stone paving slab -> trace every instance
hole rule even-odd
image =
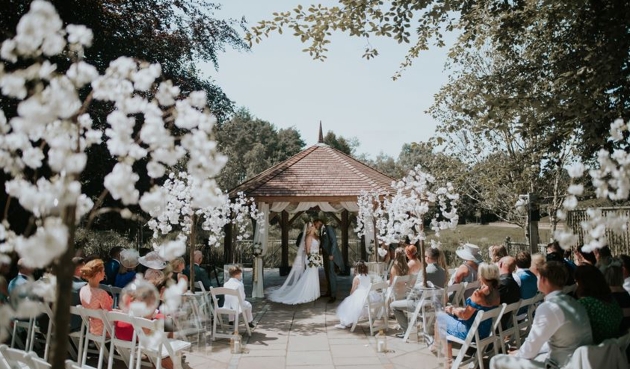
[[[205,369],[209,368],[232,369],[370,369],[402,369],[411,368],[432,369],[441,367],[436,357],[430,353],[425,343],[416,341],[413,337],[407,343],[394,336],[398,331],[394,330],[395,320],[390,319],[387,334],[388,353],[376,353],[376,338],[371,336],[367,322],[360,323],[353,332],[336,328],[335,309],[349,292],[352,277],[338,276],[339,294],[336,303],[328,304],[326,298],[321,298],[312,303],[293,306],[278,304],[262,299],[248,299],[253,304],[256,326],[249,338],[242,326],[240,330],[244,341],[244,354],[231,354],[228,339],[209,340],[198,346],[193,345],[193,352],[186,353],[183,361],[184,369]],[[277,269],[266,269],[265,274],[266,287],[282,284],[284,277],[279,277]],[[245,269],[244,278],[247,296],[251,293],[251,269]]]

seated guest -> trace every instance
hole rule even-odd
[[[594,249],[593,253],[594,253],[596,259],[596,263],[595,266],[597,266],[600,270],[603,273],[606,267],[610,264],[612,260],[612,256],[610,248],[606,245],[605,247],[599,248]]]
[[[578,246],[574,251],[575,258],[576,262],[576,265],[583,265],[587,264],[591,265],[595,265],[597,261],[596,262],[596,257],[594,253],[593,252],[589,252],[583,251],[581,246]]]
[[[523,251],[517,254],[515,260],[517,268],[515,273],[521,281],[520,288],[521,295],[521,299],[527,299],[535,296],[538,291],[537,286],[537,277],[530,269],[532,262],[532,258],[529,252]]]
[[[573,277],[573,271],[570,264],[565,260],[564,255],[564,251],[561,247],[557,241],[547,244],[547,254],[545,260],[548,261],[557,261],[562,263],[567,269],[567,279],[565,282],[565,286],[570,286],[575,284],[575,281]]]
[[[28,280],[33,280],[33,274],[34,270],[32,268],[25,266],[25,259],[19,259],[17,264],[18,266],[18,275],[9,282],[8,286],[8,290],[9,296],[13,290],[17,287],[28,282]]]
[[[517,268],[516,273],[521,280],[520,289],[520,299],[528,299],[534,297],[538,293],[537,282],[537,278],[530,268],[532,264],[532,258],[529,252],[524,251],[518,253],[516,257],[516,262]],[[526,307],[519,309],[518,314],[524,314],[527,312],[527,308]]]
[[[507,305],[517,302],[521,299],[520,292],[520,288],[512,276],[516,268],[516,262],[514,257],[510,256],[505,256],[498,261],[498,265],[500,273],[499,291],[500,297],[500,303],[504,303]],[[502,317],[501,322],[503,328],[508,328],[512,318],[510,314],[507,314]]]
[[[612,260],[605,269],[604,275],[606,282],[610,288],[613,297],[622,309],[623,317],[622,323],[620,329],[619,335],[624,335],[630,328],[630,295],[623,287],[623,281],[622,262],[620,258],[613,258]]]
[[[580,265],[576,268],[575,277],[577,285],[576,293],[578,300],[585,308],[587,312],[591,326],[593,339],[594,344],[598,344],[606,339],[616,337],[623,319],[623,314],[620,307],[614,299],[602,273],[596,266],[588,264]]]
[[[489,248],[489,253],[490,261],[493,263],[498,263],[503,257],[508,256],[507,250],[504,245],[491,245]]]
[[[394,262],[391,269],[390,274],[389,283],[391,287],[392,283],[396,276],[404,276],[409,274],[409,268],[406,256],[405,249],[401,248],[397,248],[395,254]]]
[[[592,333],[588,315],[584,306],[571,297],[561,292],[566,282],[568,272],[564,264],[559,261],[550,261],[537,268],[538,289],[545,294],[545,300],[536,310],[531,330],[521,347],[509,355],[497,355],[491,358],[490,369],[537,368],[560,368],[565,367],[574,351],[580,346],[592,344]]]
[[[448,335],[452,335],[461,339],[465,339],[477,314],[478,311],[488,311],[496,308],[500,305],[499,284],[499,270],[496,264],[481,263],[479,266],[479,280],[481,284],[480,288],[474,291],[471,297],[467,298],[465,307],[455,307],[450,305],[445,308],[444,313],[441,312],[437,314],[437,319],[440,336],[444,338]],[[492,322],[488,320],[484,322],[478,327],[479,337],[484,338],[490,334]],[[447,346],[446,358],[452,358],[452,345],[449,343]],[[436,352],[436,349],[432,346],[431,351]]]
[[[138,264],[139,255],[137,251],[132,249],[123,249],[119,254],[120,262],[120,268],[118,273],[115,278],[113,285],[120,288],[124,288],[129,283],[135,279],[136,273],[136,268]]]
[[[478,265],[482,262],[482,258],[479,252],[479,246],[467,243],[456,250],[456,255],[465,261],[456,269],[455,273],[451,276],[451,280],[449,281],[449,285],[465,282],[473,282],[479,279],[477,277]]]
[[[446,284],[446,272],[442,267],[437,264],[440,257],[441,252],[438,248],[429,247],[425,252],[426,271],[427,279],[432,285],[439,288],[443,288]],[[416,300],[403,299],[401,300],[394,301],[389,305],[395,317],[403,332],[395,335],[400,338],[403,338],[408,326],[408,320],[405,311],[416,308]],[[419,273],[414,289],[420,292],[424,287],[424,283],[422,277],[422,273]]]
[[[251,303],[245,300],[244,286],[242,282],[242,270],[237,266],[231,266],[228,271],[230,278],[228,281],[224,283],[224,287],[236,290],[241,297],[243,306],[242,311],[237,298],[233,296],[226,295],[223,307],[237,310],[239,313],[244,310],[248,325],[252,328],[254,327],[253,320],[252,306]],[[230,324],[233,324],[234,317],[229,316]]]
[[[622,254],[623,255],[619,255],[619,259],[621,260],[622,264],[623,282],[623,287],[626,291],[630,293],[630,256]]]
[[[105,277],[104,265],[102,259],[93,259],[81,268],[81,277],[89,283],[82,287],[79,294],[82,306],[88,309],[103,309],[108,311],[112,311],[113,301],[111,296],[105,291],[99,288],[99,284]],[[103,330],[103,322],[99,319],[90,318],[90,333],[97,335],[101,335]]]
[[[194,279],[195,283],[201,281],[206,291],[209,291],[211,286],[211,281],[208,275],[207,271],[200,266],[203,260],[203,253],[199,250],[195,250],[193,255],[194,263]],[[185,268],[183,272],[186,277],[190,280],[190,265]]]
[[[416,246],[412,245],[407,245],[405,248],[405,254],[408,260],[409,274],[418,274],[422,268],[422,262],[418,258],[417,253],[418,251]]]
[[[120,268],[120,254],[123,248],[119,246],[114,246],[116,247],[111,248],[109,254],[110,258],[104,265],[106,277],[105,276],[104,284],[111,285],[115,285],[116,278]]]
[[[186,286],[184,292],[186,292],[188,288],[188,278],[183,272],[185,268],[185,262],[183,257],[177,257],[170,262],[172,273],[171,277],[175,283],[179,283],[180,281],[184,282]]]
[[[72,293],[71,302],[72,306],[81,305],[81,301],[79,295],[81,289],[88,283],[81,278],[81,270],[85,264],[84,257],[74,257],[72,260],[74,267],[74,271],[72,283]],[[72,332],[76,332],[80,330],[82,322],[82,317],[75,315],[71,315],[70,330]]]

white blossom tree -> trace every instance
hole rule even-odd
[[[188,239],[190,246],[190,264],[194,264],[193,253],[197,240],[196,232],[197,226],[201,221],[201,228],[209,233],[208,240],[208,246],[218,246],[225,235],[224,228],[229,223],[236,227],[236,239],[240,241],[251,237],[248,231],[247,221],[253,219],[259,222],[263,215],[257,208],[253,199],[245,197],[244,193],[238,193],[235,199],[231,201],[226,193],[222,192],[214,181],[210,181],[207,186],[208,200],[205,207],[194,207],[193,202],[193,191],[196,186],[194,177],[185,172],[170,173],[162,186],[155,189],[151,193],[151,204],[144,207],[152,218],[148,223],[149,228],[154,231],[153,238],[157,240],[162,236],[177,232],[176,240],[161,246],[154,243],[154,248],[159,249],[160,255],[167,260],[174,253],[170,250],[177,249],[182,250],[180,255],[185,252],[185,244]],[[190,288],[194,290],[194,270],[190,269]]]
[[[569,211],[576,209],[579,204],[577,196],[583,195],[584,185],[578,182],[587,170],[597,198],[607,199],[616,201],[629,199],[630,191],[630,140],[626,132],[630,131],[630,126],[621,119],[617,119],[610,126],[608,141],[615,147],[611,152],[603,148],[599,150],[595,167],[590,169],[580,161],[567,168],[572,182],[569,187],[561,209],[557,211],[557,217],[562,220],[566,220]],[[629,218],[618,214],[614,216],[603,216],[601,209],[590,208],[586,210],[587,220],[580,223],[584,236],[583,250],[588,252],[608,245],[606,234],[607,229],[615,233],[627,232]],[[569,227],[554,231],[554,237],[564,249],[568,249],[578,243],[579,238]]]
[[[457,207],[459,197],[451,183],[447,183],[443,186],[438,186],[435,182],[435,177],[422,171],[422,167],[418,165],[399,181],[392,184],[397,193],[390,195],[385,195],[379,204],[379,195],[366,193],[360,197],[358,203],[360,210],[357,230],[364,233],[370,230],[372,226],[366,219],[376,219],[375,226],[378,231],[378,239],[388,244],[400,242],[408,238],[410,243],[420,242],[421,254],[424,255],[424,243],[426,236],[424,225],[427,216],[430,212],[432,204],[437,205],[437,210],[431,220],[431,228],[439,238],[440,230],[455,228],[458,222]],[[432,247],[440,247],[439,242],[432,241]],[[423,270],[424,280],[426,285],[426,270]]]
[[[35,0],[18,24],[15,37],[4,41],[0,50],[0,89],[4,99],[14,103],[15,109],[0,112],[0,161],[5,174],[5,192],[33,216],[35,227],[31,234],[16,234],[6,218],[0,227],[0,252],[5,254],[15,250],[29,267],[41,267],[52,265],[57,281],[54,309],[55,337],[66,337],[68,333],[70,295],[72,276],[71,260],[74,255],[74,233],[79,220],[98,211],[92,200],[83,194],[79,177],[85,167],[89,153],[88,148],[105,140],[110,155],[118,161],[104,180],[104,195],[120,203],[121,207],[112,209],[130,217],[135,204],[147,212],[163,201],[157,195],[156,184],[151,191],[142,193],[135,186],[141,176],[132,169],[144,164],[149,177],[159,181],[170,166],[185,160],[187,173],[196,180],[191,189],[191,206],[201,209],[215,202],[213,178],[219,173],[227,159],[218,152],[211,133],[217,119],[207,110],[205,92],[193,92],[181,98],[179,88],[169,80],[160,81],[161,69],[160,64],[149,64],[122,57],[112,62],[104,74],[100,75],[96,68],[82,60],[83,49],[92,43],[93,33],[82,25],[69,25],[65,27],[53,6],[45,1]],[[103,131],[94,128],[89,108],[95,99],[111,105]],[[68,340],[57,339],[53,341],[52,364],[54,369],[63,369]],[[15,311],[2,307],[3,322],[14,315]],[[53,60],[69,61],[69,68],[63,68]]]

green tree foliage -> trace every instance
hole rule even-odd
[[[201,61],[213,63],[218,68],[218,54],[228,47],[241,50],[249,49],[236,30],[244,27],[242,21],[216,19],[214,14],[220,11],[220,6],[205,0],[184,0],[175,2],[166,0],[118,0],[114,1],[98,0],[48,0],[55,6],[64,22],[84,25],[93,30],[94,38],[93,45],[85,50],[85,61],[97,67],[102,74],[112,60],[122,56],[127,56],[153,63],[161,63],[164,79],[170,79],[185,93],[196,90],[207,91],[209,107],[220,120],[226,120],[233,112],[233,104],[218,86],[201,76],[196,64]],[[109,154],[104,144],[90,147],[89,161],[81,179],[86,193],[96,201],[103,190],[103,178],[115,163]],[[0,0],[1,15],[0,20],[0,34],[3,39],[14,36],[19,19],[29,9],[31,1],[17,0]],[[130,224],[116,216],[105,216],[96,220],[94,228],[128,228]],[[97,127],[111,109],[107,103],[92,103],[92,114]],[[14,107],[14,102],[0,98],[0,107],[9,113]],[[63,69],[69,64],[69,59],[53,60]],[[13,201],[10,212],[14,216],[19,216],[20,210]],[[105,205],[115,205],[116,201],[105,195]],[[148,187],[148,183],[142,181],[149,177],[143,176],[138,187]],[[147,163],[136,162],[136,171]],[[28,221],[11,223],[27,225]],[[0,183],[4,182],[4,175],[0,174]],[[4,198],[0,204],[4,208]]]
[[[540,116],[542,111],[546,113],[544,119],[530,120],[524,130],[536,132],[551,125],[555,127],[549,143],[560,143],[571,135],[577,135],[582,154],[587,157],[601,145],[601,138],[609,123],[619,116],[628,120],[628,97],[630,86],[630,68],[626,67],[630,48],[630,3],[624,0],[596,1],[578,0],[540,1],[512,0],[450,1],[402,0],[387,2],[376,0],[339,0],[337,6],[314,5],[307,8],[301,6],[289,11],[275,13],[273,19],[262,21],[251,30],[248,40],[256,43],[273,33],[288,29],[308,45],[304,50],[317,59],[324,59],[334,30],[367,40],[364,57],[371,58],[378,54],[369,41],[371,37],[392,38],[400,43],[410,43],[410,48],[399,72],[410,66],[415,58],[432,43],[438,46],[444,45],[443,34],[454,30],[460,37],[449,57],[466,70],[467,52],[487,47],[507,62],[492,76],[504,81],[498,87],[506,87],[505,93],[491,94],[475,88],[469,89],[481,94],[490,115],[525,102]],[[561,150],[557,145],[550,145],[548,149]]]
[[[217,139],[222,153],[228,156],[229,160],[218,179],[219,184],[222,189],[229,190],[246,180],[300,152],[305,145],[299,134],[294,128],[282,129],[277,130],[272,123],[255,118],[245,109],[238,109],[232,119],[217,126]]]
[[[324,143],[350,156],[354,155],[357,147],[359,146],[359,140],[355,137],[349,138],[347,139],[341,136],[337,136],[334,132],[328,131],[324,138]]]

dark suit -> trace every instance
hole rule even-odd
[[[206,291],[209,291],[211,287],[211,281],[206,270],[202,268],[198,265],[194,263],[194,279],[195,283],[201,281]],[[183,273],[190,279],[190,272],[189,265],[184,269]]]
[[[104,282],[101,282],[108,285],[115,285],[116,277],[119,272],[120,264],[121,263],[117,260],[115,259],[111,259],[105,263],[104,266],[105,273],[106,277]]]
[[[337,243],[335,231],[333,227],[328,225],[322,225],[320,236],[322,250],[324,261],[324,266],[327,285],[327,291],[331,296],[332,298],[336,298],[337,288],[337,280],[335,270],[335,264],[343,271],[345,267],[343,259]],[[331,255],[334,260],[329,260]]]
[[[514,279],[511,273],[500,275],[499,294],[500,292],[500,302],[508,305],[515,302],[519,301],[521,299],[520,288],[517,283]],[[501,324],[503,328],[508,328],[512,318],[510,313],[503,316],[501,320]]]

